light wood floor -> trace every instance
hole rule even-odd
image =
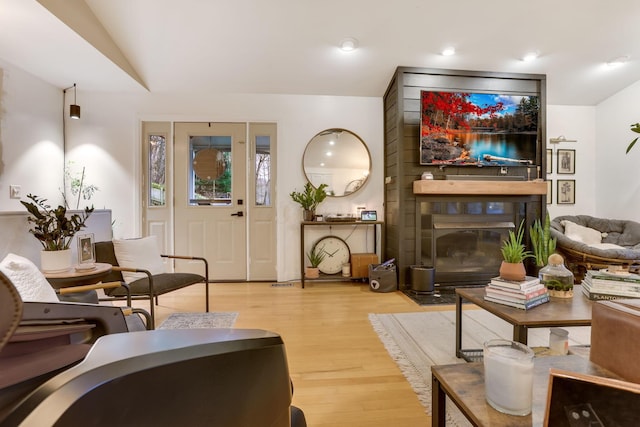
[[[211,284],[211,311],[238,311],[239,315],[235,327],[266,329],[280,334],[285,342],[290,372],[294,386],[293,404],[303,409],[310,427],[379,426],[429,426],[431,421],[396,364],[390,357],[371,326],[368,317],[368,313],[395,313],[454,309],[450,306],[420,307],[400,292],[388,293],[377,293],[370,291],[366,283],[352,282],[316,282],[307,284],[303,290],[298,282],[292,287],[275,287],[270,283]],[[204,289],[202,284],[161,296],[156,316],[158,325],[171,313],[204,311]]]

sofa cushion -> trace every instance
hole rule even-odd
[[[38,302],[60,302],[54,290],[45,277],[35,264],[28,259],[15,254],[9,253],[0,263],[0,269],[14,285],[23,301]]]
[[[133,239],[113,240],[115,254],[118,262],[118,265],[122,267],[133,268],[148,270],[152,275],[164,273],[165,271],[158,245],[156,236],[148,236],[143,238]],[[121,272],[126,283],[131,283],[139,279],[147,277],[144,273]]]
[[[602,234],[600,231],[587,227],[582,226],[568,220],[564,220],[560,222],[564,227],[564,233],[568,238],[584,243],[588,245],[599,244],[602,242]]]

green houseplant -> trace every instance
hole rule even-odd
[[[325,189],[327,188],[327,184],[321,184],[316,188],[309,182],[307,182],[304,187],[304,191],[300,192],[294,191],[289,194],[292,200],[300,204],[304,211],[304,221],[312,221],[315,215],[315,211],[317,207],[327,196]]]
[[[85,223],[95,208],[86,207],[82,214],[74,214],[67,217],[67,208],[63,205],[53,208],[47,204],[47,200],[28,193],[27,197],[32,202],[20,201],[29,213],[27,220],[32,226],[29,231],[39,241],[43,248],[42,270],[46,272],[65,270],[71,266],[70,251],[70,245],[75,234],[85,227]],[[52,256],[46,252],[59,252],[68,251],[57,256],[64,263],[60,265],[52,265],[46,260]]]
[[[526,271],[524,265],[524,260],[534,256],[531,252],[527,251],[523,243],[524,231],[524,221],[522,221],[515,232],[512,230],[509,231],[509,237],[502,243],[501,251],[503,258],[500,269],[500,277],[505,280],[520,281],[524,280],[526,276]]]
[[[630,125],[632,131],[636,133],[640,134],[640,123],[637,123]],[[637,137],[631,141],[626,150],[626,153],[628,153],[633,147],[636,143],[637,141],[640,137]]]
[[[530,234],[533,250],[533,256],[535,259],[535,265],[538,267],[542,267],[547,264],[549,256],[555,252],[556,246],[556,239],[551,237],[550,228],[550,218],[548,210],[543,224],[538,218],[530,228]]]
[[[325,257],[325,252],[324,254],[323,248],[319,248],[315,246],[306,254],[310,264],[305,270],[305,276],[309,278],[315,278],[319,277],[319,271],[318,267]]]

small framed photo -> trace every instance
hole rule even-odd
[[[552,184],[553,180],[547,180],[546,183],[547,183],[547,187],[546,204],[552,204],[553,200],[553,189]]]
[[[77,235],[78,251],[78,269],[90,269],[95,267],[95,257],[94,234],[92,233]]]
[[[575,180],[557,180],[557,204],[575,204]]]
[[[557,174],[575,174],[575,157],[576,151],[572,149],[557,149]]]
[[[551,149],[546,149],[546,173],[550,175],[553,171],[553,150]]]
[[[377,221],[377,211],[373,210],[365,210],[361,212],[361,216],[360,220],[363,221]]]

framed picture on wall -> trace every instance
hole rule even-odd
[[[575,204],[575,180],[557,180],[557,204]]]
[[[553,193],[552,184],[553,180],[547,180],[546,183],[547,183],[547,187],[546,204],[552,204],[553,200]]]
[[[553,150],[551,149],[546,149],[546,173],[550,175],[553,171],[553,154],[552,156]]]
[[[575,174],[575,150],[569,149],[557,149],[557,174]]]

